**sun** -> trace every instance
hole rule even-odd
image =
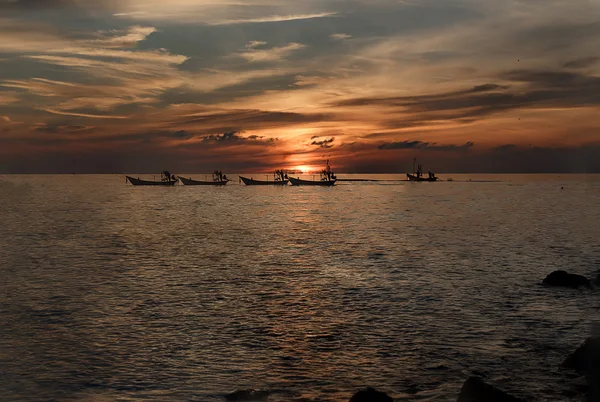
[[[293,170],[299,171],[302,173],[306,173],[311,171],[311,167],[306,165],[299,165],[294,167],[293,166]]]

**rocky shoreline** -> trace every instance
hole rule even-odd
[[[567,399],[576,398],[580,396],[585,396],[587,401],[594,402],[600,401],[600,337],[590,337],[561,363],[561,368],[573,370],[586,379],[586,384],[580,384],[573,390],[562,394]],[[473,376],[464,381],[456,402],[524,402],[527,400],[516,397],[486,382],[481,377]],[[347,402],[393,402],[393,398],[384,392],[371,387],[357,391]],[[270,394],[268,391],[246,390],[239,390],[225,396],[226,401],[243,401],[247,402],[258,401],[267,402]]]
[[[563,391],[564,399],[583,398],[591,402],[600,402],[600,337],[592,336],[585,340],[574,352],[567,356],[560,366],[561,369],[573,371],[574,385],[572,389]],[[524,402],[529,399],[524,399],[513,396],[494,386],[485,382],[481,377],[471,376],[464,382],[457,398],[457,402]],[[562,270],[551,272],[542,282],[544,286],[577,289],[588,289],[593,290],[596,286],[600,286],[600,273],[593,282],[582,275],[572,274]],[[393,402],[393,398],[384,392],[371,387],[359,390],[347,402]],[[225,396],[226,401],[267,401],[271,392],[252,390],[239,390]],[[584,378],[585,381],[576,382]]]

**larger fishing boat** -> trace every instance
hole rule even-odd
[[[289,180],[288,176],[284,173],[283,169],[275,171],[273,180],[256,180],[252,178],[242,177],[244,176],[239,176],[240,180],[246,185],[277,185],[284,186],[288,184]]]
[[[439,177],[435,176],[432,172],[430,176],[426,177],[419,175],[407,173],[407,177],[409,181],[428,182],[434,182],[438,180],[438,178]]]
[[[154,180],[154,181],[140,179],[129,176],[126,176],[126,182],[129,181],[132,185],[137,186],[172,186],[176,184],[178,180],[175,176],[170,174],[170,172],[166,171],[161,172],[161,180],[159,181]]]
[[[429,171],[427,177],[423,174],[423,170],[422,165],[418,165],[415,170],[416,158],[413,161],[413,174],[408,173],[406,174],[408,181],[425,182],[434,182],[438,180],[438,179],[433,172]]]
[[[225,175],[219,170],[214,170],[212,180],[198,181],[200,180],[194,180],[190,178],[186,178],[178,175],[178,179],[185,185],[193,186],[198,185],[214,185],[219,186],[226,185],[229,180],[226,175]]]
[[[330,167],[328,161],[327,162],[326,168],[321,171],[319,180],[302,180],[304,179],[290,177],[289,179],[291,184],[294,186],[333,186],[337,180],[336,175],[332,172]]]

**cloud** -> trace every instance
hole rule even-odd
[[[275,47],[267,49],[257,49],[258,46],[266,44],[266,42],[258,42],[254,41],[246,45],[246,50],[237,54],[250,62],[274,62],[283,59],[293,52],[305,48],[305,45],[298,43],[291,43],[281,47]]]
[[[103,48],[87,48],[73,47],[71,48],[64,48],[59,50],[49,49],[47,53],[63,55],[25,55],[23,57],[35,60],[44,61],[53,64],[72,67],[79,67],[108,66],[116,68],[125,61],[138,62],[148,62],[163,65],[177,65],[186,61],[187,57],[180,55],[173,55],[163,51],[158,50],[148,51],[131,51],[115,50]],[[107,59],[115,59],[119,62],[104,61]]]
[[[533,109],[538,110],[562,108],[575,108],[591,106],[600,106],[600,78],[580,73],[557,70],[522,70],[499,72],[497,78],[511,85],[490,83],[475,86],[470,88],[431,94],[378,98],[364,98],[348,99],[336,102],[335,105],[346,107],[364,107],[375,106],[388,109],[387,114],[394,110],[398,117],[387,121],[386,127],[396,128],[400,125],[406,127],[415,127],[421,125],[429,125],[433,122],[471,122],[484,119],[499,113],[505,113],[515,110]]]
[[[314,145],[325,149],[333,147],[333,142],[335,141],[335,137],[326,138],[321,140],[314,138],[319,138],[314,136],[310,139],[313,140],[313,139],[315,140],[311,142],[311,145]]]
[[[0,16],[0,53],[21,54],[35,52],[45,52],[53,48],[62,48],[72,46],[72,41],[60,35],[57,28],[47,24],[24,20],[11,19],[4,16]]]
[[[111,115],[103,115],[87,113],[83,113],[74,111],[69,111],[57,110],[48,108],[43,110],[49,113],[58,115],[67,116],[84,117],[92,119],[127,119],[129,116]]]
[[[474,93],[485,92],[504,89],[508,89],[510,87],[504,85],[494,84],[489,83],[487,84],[478,85],[468,90],[466,90],[461,93],[467,94],[472,93]]]
[[[145,27],[136,25],[128,28],[127,32],[114,31],[110,32],[106,32],[99,33],[103,36],[109,36],[92,41],[92,43],[104,48],[129,48],[133,47],[140,42],[144,40],[157,29],[153,27]]]
[[[52,134],[59,133],[70,133],[88,131],[94,128],[93,126],[78,125],[64,124],[41,123],[34,126],[33,130],[37,132],[52,133]]]
[[[227,132],[222,134],[210,135],[203,137],[202,142],[234,142],[247,141],[248,139],[239,135],[236,131]]]
[[[595,142],[579,146],[543,146],[504,144],[493,148],[478,155],[475,154],[459,163],[454,162],[459,170],[467,171],[479,165],[486,171],[513,173],[521,172],[542,173],[573,172],[586,173],[600,172],[600,143]]]
[[[267,44],[267,42],[265,41],[251,41],[246,44],[246,48],[249,49],[255,49],[259,47],[261,47]]]
[[[40,109],[50,110],[54,113],[68,114],[84,108],[105,112],[112,110],[119,106],[131,104],[150,104],[158,101],[152,95],[159,93],[162,85],[168,84],[168,80],[161,82],[157,79],[146,78],[146,80],[122,77],[116,83],[106,84],[76,84],[36,78],[28,80],[8,80],[0,84],[0,86],[25,90],[39,98],[34,106]],[[86,113],[91,115],[95,113]]]
[[[334,11],[322,10],[323,6],[314,7],[319,2],[309,1],[295,4],[286,0],[278,1],[264,0],[260,1],[248,0],[222,1],[216,2],[212,0],[208,1],[174,0],[167,3],[157,0],[125,0],[118,3],[111,4],[111,8],[115,17],[131,19],[141,19],[158,21],[163,20],[175,21],[180,24],[201,24],[213,26],[250,25],[263,24],[276,24],[304,20],[310,20],[333,17],[338,13]]]
[[[96,113],[95,111],[105,112],[124,105],[147,104],[154,104],[158,102],[158,95],[167,90],[182,84],[179,71],[174,67],[188,60],[186,56],[172,54],[161,49],[141,50],[134,47],[157,29],[153,27],[132,26],[124,30],[98,31],[88,35],[80,35],[71,38],[61,36],[42,26],[41,31],[30,33],[29,24],[13,22],[11,26],[17,30],[11,41],[3,39],[7,33],[0,27],[0,52],[11,52],[18,48],[22,51],[19,58],[29,60],[34,67],[43,71],[39,64],[45,64],[61,67],[53,75],[64,76],[64,80],[55,80],[43,77],[20,79],[0,79],[0,87],[19,89],[18,100],[34,109],[43,110],[53,114],[67,115],[97,119],[123,119],[128,116],[114,114]],[[12,58],[8,64],[18,66],[18,58]],[[44,35],[45,29],[51,35]],[[24,90],[31,96],[26,96]]]
[[[179,131],[171,132],[166,132],[159,134],[164,137],[171,138],[179,140],[185,140],[189,139],[193,137],[193,134],[185,130],[177,130]]]
[[[9,133],[29,140],[19,145],[41,156],[53,146],[75,153],[77,147],[101,150],[125,144],[142,144],[148,157],[160,162],[162,153],[190,162],[204,158],[257,168],[277,162],[306,163],[323,152],[338,157],[338,165],[392,170],[403,154],[434,152],[441,166],[453,166],[452,158],[473,160],[487,150],[498,159],[535,150],[523,147],[524,143],[551,148],[546,154],[571,153],[570,148],[600,138],[594,117],[600,102],[600,64],[596,55],[600,40],[600,26],[597,21],[598,4],[582,0],[549,0],[545,3],[418,0],[335,1],[249,0],[122,0],[42,0],[0,1],[0,102],[4,107],[2,114],[24,123]],[[73,130],[69,127],[94,126],[93,133]],[[514,143],[520,153],[496,148]],[[269,138],[280,138],[276,147],[265,146]],[[382,152],[393,149],[412,152]],[[0,117],[4,128],[10,124]]]
[[[6,9],[25,10],[41,8],[41,9],[48,8],[54,8],[70,6],[74,6],[77,2],[74,0],[0,0],[0,9]]]
[[[470,88],[457,90],[448,92],[428,95],[421,95],[379,98],[364,98],[350,99],[336,102],[335,106],[370,106],[374,105],[381,106],[399,106],[416,105],[425,102],[435,102],[448,99],[449,101],[453,101],[459,98],[463,98],[467,95],[469,95],[508,89],[508,86],[490,83],[475,86]]]
[[[581,69],[590,67],[596,64],[600,59],[599,57],[594,56],[592,57],[585,57],[573,60],[570,61],[562,65],[564,66],[562,67],[576,69]]]
[[[20,98],[18,93],[13,91],[0,91],[0,104],[6,105],[6,104],[18,102]]]
[[[331,34],[330,37],[331,39],[336,40],[342,40],[351,39],[352,37],[353,36],[348,34],[342,33],[338,33],[336,34]]]
[[[170,124],[185,125],[191,127],[201,128],[202,130],[217,131],[217,129],[222,129],[233,132],[232,139],[236,139],[240,130],[257,130],[305,124],[333,120],[334,116],[327,114],[308,114],[247,109],[225,110],[210,108],[203,108],[191,105],[191,108],[200,110],[193,113],[183,113],[176,117],[171,117]],[[172,112],[177,112],[177,108],[173,108]]]
[[[202,137],[201,142],[206,143],[220,144],[253,145],[264,145],[271,146],[275,144],[278,139],[274,138],[263,139],[263,136],[254,135],[246,136],[248,137],[241,136],[239,132],[231,131],[221,134],[209,135]]]
[[[474,142],[470,141],[465,143],[461,145],[447,144],[441,144],[431,143],[419,141],[403,141],[399,142],[384,143],[379,145],[377,149],[384,150],[411,149],[424,149],[438,151],[466,151],[474,146]]]
[[[322,13],[307,14],[285,15],[274,15],[254,18],[242,19],[226,19],[215,21],[208,24],[215,25],[225,25],[242,24],[265,23],[283,22],[301,20],[308,20],[312,19],[330,17],[335,16],[336,13],[326,12]]]

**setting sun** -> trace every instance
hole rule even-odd
[[[315,170],[314,169],[314,168],[310,166],[306,165],[299,165],[294,167],[293,166],[292,170],[298,171],[302,173],[308,173]]]

